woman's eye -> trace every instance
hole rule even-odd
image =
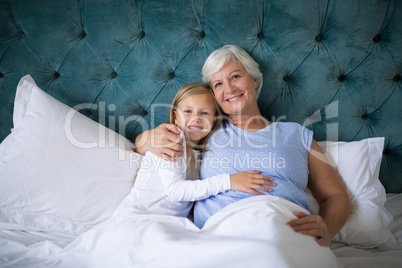
[[[240,77],[239,75],[234,75],[233,74],[232,79],[236,79]]]
[[[214,88],[217,88],[221,86],[223,84],[221,83],[216,83],[214,86]]]

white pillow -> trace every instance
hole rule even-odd
[[[388,226],[393,221],[393,217],[384,207],[386,196],[385,190],[379,179],[379,175],[380,167],[384,145],[384,138],[370,138],[359,141],[351,142],[318,142],[319,146],[322,148],[332,165],[335,166],[346,185],[347,189],[352,205],[352,213],[343,227],[333,239],[334,241],[341,242],[354,246],[364,248],[372,248],[376,247],[384,249],[396,248],[397,244],[395,239]],[[318,202],[312,195],[310,191],[307,191],[310,199],[311,209],[311,214],[318,214]]]
[[[132,144],[128,140],[58,101],[37,87],[31,77],[27,75],[20,80],[17,89],[13,113],[14,130],[0,145],[0,228],[64,232],[72,234],[78,234],[109,218],[120,203],[130,192],[141,156],[132,151]]]

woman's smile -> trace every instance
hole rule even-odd
[[[244,94],[239,94],[241,95],[238,95],[234,97],[227,99],[228,102],[232,102],[231,103],[236,101],[240,99]]]

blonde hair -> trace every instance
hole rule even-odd
[[[180,88],[176,94],[172,102],[170,112],[169,123],[175,124],[175,112],[180,102],[186,98],[193,95],[204,94],[210,94],[213,100],[215,108],[215,112],[213,125],[210,132],[202,139],[197,144],[193,144],[193,142],[187,139],[186,140],[187,164],[187,179],[195,180],[199,178],[199,165],[195,156],[193,152],[193,148],[201,152],[205,152],[206,143],[208,139],[212,134],[219,126],[222,120],[222,112],[214,97],[213,91],[207,84],[201,83],[189,83]],[[195,146],[191,146],[191,144]]]
[[[205,83],[209,84],[212,77],[215,73],[219,72],[226,63],[230,61],[239,62],[243,65],[251,77],[257,80],[256,97],[258,98],[260,92],[263,84],[263,76],[259,68],[258,64],[245,50],[238,46],[234,45],[226,45],[221,48],[214,51],[209,55],[203,66],[202,71],[202,78]]]

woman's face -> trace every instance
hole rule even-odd
[[[215,114],[215,106],[212,94],[206,93],[189,96],[180,101],[176,108],[175,113],[175,124],[180,127],[180,128],[192,142],[198,143],[200,140],[209,134],[212,128]]]
[[[213,89],[215,96],[217,102],[223,111],[230,116],[240,115],[241,114],[246,115],[257,108],[258,109],[256,98],[257,79],[251,77],[242,64],[236,61],[230,61],[221,68],[221,70],[213,75],[210,81],[211,86]]]

